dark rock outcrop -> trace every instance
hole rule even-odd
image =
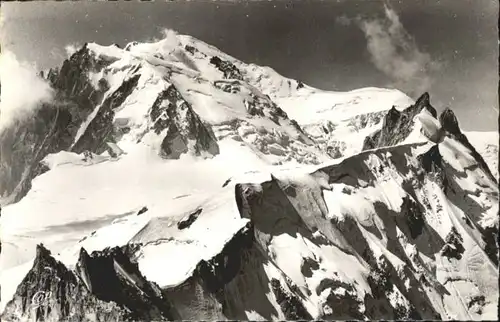
[[[428,92],[425,92],[417,101],[415,105],[413,106],[418,106],[422,108],[426,108],[431,114],[435,119],[437,116],[437,112],[430,102],[430,96]]]
[[[491,259],[494,264],[498,266],[499,260],[499,242],[498,227],[494,226],[486,227],[483,232],[483,237],[482,237],[485,243],[485,252],[490,259]]]
[[[316,289],[316,294],[319,295],[324,290],[330,288],[326,301],[326,304],[330,307],[331,313],[326,314],[321,318],[326,320],[333,319],[340,320],[349,319],[363,320],[364,316],[362,307],[363,303],[357,298],[356,290],[351,285],[340,281],[334,277],[330,279],[324,279]]]
[[[326,149],[327,154],[333,159],[342,157],[344,152],[346,148],[346,146],[345,142],[341,141],[330,141],[329,144]]]
[[[111,59],[97,58],[88,48],[86,44],[68,59],[64,61],[60,69],[50,69],[47,75],[47,79],[52,87],[56,90],[56,99],[62,101],[68,101],[72,102],[71,114],[75,121],[75,133],[79,125],[80,125],[102,100],[104,94],[110,87],[104,79],[99,80],[97,89],[89,78],[89,73],[99,73],[115,60]]]
[[[97,58],[85,45],[64,62],[61,68],[49,70],[45,76],[50,85],[54,90],[53,100],[36,108],[33,116],[16,120],[0,133],[0,195],[6,196],[6,203],[18,202],[31,188],[31,180],[45,170],[39,162],[49,154],[69,149],[80,126],[92,112],[102,101],[104,93],[109,89],[107,84],[103,79],[99,83],[99,87],[95,88],[88,76],[89,72],[98,72],[114,61],[109,59]]]
[[[137,215],[140,215],[148,211],[148,208],[146,206],[142,207],[138,212]]]
[[[137,264],[131,261],[128,253],[134,253],[133,245],[122,248],[118,247],[93,252],[90,256],[82,247],[76,270],[86,286],[92,294],[101,300],[108,302],[113,302],[130,312],[129,318],[135,320],[139,319],[144,320],[171,320],[176,316],[171,305],[162,290],[155,284],[148,281],[142,276]]]
[[[68,270],[63,264],[55,260],[43,245],[38,245],[34,265],[18,287],[13,299],[8,303],[2,316],[2,320],[15,321],[29,319],[40,321],[107,321],[152,320],[159,321],[176,319],[177,315],[163,292],[159,287],[145,279],[138,269],[137,264],[131,263],[128,252],[133,251],[133,246],[117,247],[89,254],[82,248],[75,271]]]
[[[384,266],[388,265],[383,260],[381,264],[382,268],[377,266],[371,270],[367,280],[375,298],[380,298],[385,296],[387,291],[392,289],[393,285],[390,278],[388,271]]]
[[[218,320],[225,319],[241,320],[246,318],[245,312],[249,307],[241,306],[248,301],[264,302],[255,310],[259,311],[266,306],[272,306],[262,292],[259,297],[251,296],[252,292],[258,292],[260,288],[269,285],[267,284],[260,286],[255,285],[245,287],[240,284],[249,285],[247,279],[253,274],[257,275],[252,281],[258,281],[265,277],[261,264],[255,266],[255,261],[259,261],[260,252],[254,252],[253,233],[253,227],[249,224],[236,233],[233,237],[216,256],[209,260],[202,260],[195,269],[192,276],[180,285],[167,289],[166,292],[171,299],[180,317],[185,320],[214,319]],[[270,315],[262,314],[270,319]]]
[[[242,84],[241,85],[240,81],[234,80],[236,81],[215,81],[214,84],[215,87],[227,93],[230,93],[235,94],[240,92]]]
[[[271,288],[284,315],[287,320],[311,320],[312,318],[298,298],[297,296],[292,293],[287,292],[281,285],[278,279],[271,279]]]
[[[406,222],[409,229],[410,236],[414,239],[421,235],[425,226],[425,220],[422,211],[417,203],[412,199],[408,196],[404,196],[401,208],[405,219],[406,217]]]
[[[213,156],[219,154],[219,147],[214,134],[210,126],[202,122],[200,118],[194,111],[189,103],[183,99],[178,90],[172,84],[159,95],[153,105],[150,113],[150,117],[153,123],[153,129],[156,134],[166,133],[161,146],[161,156],[168,159],[178,159],[180,155],[189,151],[190,146],[193,150],[189,152],[199,155],[205,152]],[[192,144],[188,144],[191,140]]]
[[[451,134],[456,135],[460,134],[461,132],[459,125],[458,120],[453,112],[450,108],[447,108],[440,114],[439,119],[441,125],[444,130]]]
[[[251,99],[249,100],[245,100],[245,105],[248,113],[253,116],[259,116],[263,117],[265,115],[264,113],[264,109],[266,105],[266,104],[256,96],[255,95],[251,95]]]
[[[73,152],[80,153],[86,150],[94,153],[99,154],[107,150],[107,141],[115,142],[113,122],[115,113],[114,109],[120,106],[135,88],[141,75],[137,74],[124,81],[116,91],[105,99],[102,104],[98,107],[98,111],[94,117],[90,122],[82,135],[75,143],[72,149]]]
[[[224,74],[224,78],[229,79],[234,79],[243,80],[243,78],[239,69],[230,62],[223,60],[217,56],[213,56],[210,60],[210,63],[216,67],[218,69]]]
[[[467,138],[465,134],[463,134],[460,128],[458,120],[454,113],[450,108],[447,108],[440,114],[439,119],[440,123],[444,131],[446,136],[450,137],[459,141],[463,145],[470,150],[473,157],[486,174],[492,181],[497,182],[497,180],[492,173],[484,159],[477,151]]]
[[[381,129],[366,137],[363,146],[362,150],[372,149],[387,146],[395,145],[405,140],[410,134],[413,129],[414,121],[414,117],[424,109],[430,112],[433,117],[437,117],[437,112],[431,104],[429,94],[426,92],[417,100],[415,104],[399,112],[394,106],[388,111],[383,120],[382,128]]]
[[[277,124],[281,124],[279,122],[280,118],[283,119],[288,119],[288,114],[287,116],[286,112],[273,102],[271,101],[272,103],[270,104],[269,115],[272,121]]]
[[[197,50],[195,47],[189,45],[185,45],[185,50],[189,52],[191,54],[193,54],[198,51]]]
[[[18,287],[12,300],[8,302],[2,316],[2,320],[9,321],[33,320],[38,321],[86,321],[90,315],[97,321],[114,321],[125,320],[130,312],[113,302],[107,302],[99,299],[90,292],[80,281],[77,275],[52,257],[50,253],[43,245],[38,245],[36,253],[36,257],[32,268]]]
[[[199,278],[206,290],[219,296],[225,285],[233,279],[241,269],[241,255],[243,250],[251,248],[253,241],[253,228],[249,222],[247,225],[238,232],[235,235],[224,247],[221,252],[211,259],[207,261],[202,260],[197,266],[194,274],[195,278]]]
[[[437,144],[432,146],[428,151],[418,156],[417,159],[422,167],[423,170],[428,174],[430,179],[433,180],[441,186],[446,193],[447,186],[447,179],[445,170],[445,166],[439,149],[439,145]]]
[[[201,208],[200,208],[195,211],[191,213],[176,224],[179,230],[185,229],[191,226],[192,224],[198,217],[201,213],[203,209]]]
[[[463,238],[458,232],[455,227],[452,227],[450,232],[448,234],[445,239],[446,244],[442,247],[441,254],[446,257],[455,259],[460,260],[465,250],[462,244],[463,242]]]
[[[72,117],[66,105],[61,105],[43,104],[36,112],[36,116],[20,120],[16,120],[0,133],[0,194],[6,197],[10,195],[10,202],[16,202],[22,198],[31,187],[31,180],[37,175],[41,173],[45,170],[39,162],[47,155],[67,148],[71,145],[72,139],[72,134],[69,126],[72,121]]]

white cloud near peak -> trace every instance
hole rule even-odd
[[[343,26],[348,26],[354,23],[364,33],[367,43],[367,50],[370,55],[370,58],[375,67],[391,79],[391,85],[410,94],[418,95],[425,91],[428,91],[433,81],[432,73],[438,70],[442,67],[441,63],[433,59],[430,54],[420,49],[417,44],[413,36],[409,34],[403,25],[396,11],[387,4],[384,4],[384,18],[367,18],[357,17],[352,19],[342,16],[337,18],[336,22]]]
[[[42,103],[52,101],[53,97],[53,90],[48,83],[37,74],[36,67],[25,62],[18,61],[14,53],[3,50],[0,56],[0,81],[1,85],[0,104],[0,130],[4,127],[9,125],[11,121],[21,117],[25,117],[31,115]]]

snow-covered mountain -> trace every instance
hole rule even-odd
[[[427,92],[415,101],[397,90],[367,88],[346,92],[325,92],[280,75],[272,69],[240,61],[199,40],[173,33],[155,43],[130,43],[124,48],[88,43],[57,68],[42,75],[57,92],[53,103],[41,105],[33,119],[19,121],[0,133],[0,191],[2,198],[1,310],[3,320],[80,320],[245,319],[496,319],[498,298],[497,273],[498,185],[497,158],[498,142],[485,143],[481,136],[463,134],[451,109],[438,116]]]

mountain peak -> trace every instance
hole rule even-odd
[[[455,115],[451,108],[447,107],[439,116],[439,120],[443,128],[447,131],[452,134],[457,135],[461,133],[458,120]]]
[[[428,92],[424,92],[418,99],[417,98],[416,105],[420,105],[420,104],[424,105],[428,105],[430,102],[430,96]]]
[[[55,266],[55,261],[52,256],[50,250],[49,250],[42,244],[37,244],[36,247],[36,251],[34,263],[34,267],[43,267],[47,265],[51,266]]]
[[[418,108],[420,110],[423,108],[427,109],[435,119],[437,116],[437,112],[430,102],[430,96],[428,92],[424,92],[417,100],[415,104]]]
[[[363,150],[398,144],[408,139],[414,131],[416,127],[416,121],[419,122],[421,121],[415,117],[422,114],[422,111],[426,110],[435,118],[437,114],[434,108],[430,104],[430,95],[426,92],[421,95],[413,105],[407,107],[402,110],[398,110],[395,106],[388,110],[384,117],[382,125],[380,129],[367,136],[363,144]]]
[[[44,258],[45,257],[51,256],[51,252],[42,244],[37,244],[36,247],[36,257]]]

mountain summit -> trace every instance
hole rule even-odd
[[[18,121],[1,132],[0,189],[4,206],[1,219],[3,250],[1,261],[2,319],[47,321],[172,320],[228,319],[236,320],[373,319],[496,319],[498,299],[498,187],[491,159],[472,145],[450,109],[438,115],[427,92],[415,101],[396,89],[365,88],[346,92],[323,91],[282,76],[272,69],[240,61],[199,40],[169,32],[164,40],[151,43],[132,42],[123,48],[87,43],[56,69],[43,74],[56,93],[53,102],[40,105],[33,118]]]

